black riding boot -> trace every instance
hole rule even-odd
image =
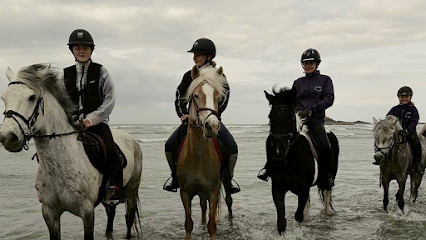
[[[115,153],[111,156],[112,160],[110,161],[108,165],[109,169],[110,183],[106,193],[105,202],[107,204],[115,204],[124,203],[125,201],[125,189],[123,185],[123,171],[120,160],[119,161],[118,151],[114,150]]]
[[[421,161],[422,149],[420,141],[416,133],[408,133],[407,135],[407,139],[411,147],[412,152],[413,156],[412,163],[412,167],[414,171],[420,172],[424,171],[424,167]]]
[[[179,188],[179,184],[178,184],[176,171],[177,169],[177,164],[173,157],[173,154],[169,152],[165,152],[166,156],[170,168],[172,173],[171,174],[171,182],[170,180],[169,182],[170,178],[166,181],[163,187],[164,190],[172,192],[177,192],[177,188]]]
[[[234,182],[238,185],[237,186],[233,185],[232,180],[235,166],[237,159],[238,154],[230,154],[228,161],[225,165],[223,169],[223,175],[224,173],[223,181],[222,181],[224,186],[226,190],[227,193],[228,191],[231,195],[232,194],[240,192],[240,188],[238,184],[239,183]]]

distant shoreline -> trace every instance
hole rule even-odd
[[[328,117],[325,117],[325,125],[347,125],[364,124],[372,124],[369,122],[359,121],[359,120],[354,122],[338,121],[335,120]]]

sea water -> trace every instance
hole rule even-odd
[[[397,190],[397,183],[392,180],[390,189],[388,213],[384,212],[382,207],[383,191],[379,184],[379,168],[372,164],[374,152],[372,131],[373,125],[367,124],[354,125],[327,125],[326,129],[333,131],[337,135],[340,145],[339,168],[336,178],[333,194],[333,206],[337,213],[334,217],[321,214],[322,205],[316,187],[311,188],[311,197],[310,220],[298,225],[294,218],[297,202],[297,197],[288,191],[286,198],[286,207],[287,229],[285,236],[278,236],[276,224],[276,212],[271,193],[271,182],[263,182],[255,177],[266,161],[265,142],[269,132],[269,125],[227,125],[239,146],[239,155],[234,177],[241,187],[241,192],[233,195],[234,202],[233,207],[234,219],[230,222],[227,217],[226,203],[222,199],[220,217],[217,227],[217,239],[239,239],[243,240],[256,239],[361,239],[426,239],[426,182],[421,185],[417,202],[409,201],[409,185],[408,180],[405,195],[406,204],[404,214],[399,210],[394,196]],[[178,125],[112,125],[113,128],[119,128],[130,133],[138,140],[143,152],[143,171],[139,195],[141,202],[141,234],[133,239],[151,239],[156,240],[181,239],[185,238],[184,221],[184,210],[178,193],[172,193],[162,190],[163,183],[171,175],[164,154],[164,143]],[[31,141],[29,150],[18,153],[10,153],[0,147],[0,239],[49,239],[49,234],[41,212],[41,208],[34,185],[39,163],[31,159],[35,151],[35,146]],[[61,229],[62,239],[83,239],[83,224],[81,219],[69,213],[64,213],[61,218]],[[194,197],[192,206],[194,224],[193,239],[209,239],[206,226],[201,224],[201,214],[198,197]],[[107,219],[104,208],[101,204],[95,211],[95,239],[107,239],[105,232]],[[113,239],[124,239],[126,232],[124,205],[118,205],[114,226]]]

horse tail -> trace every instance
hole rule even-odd
[[[139,195],[137,195],[137,201],[135,213],[136,215],[134,225],[135,230],[138,235],[139,235],[139,230],[143,229],[142,228],[140,217],[141,202],[140,201]]]

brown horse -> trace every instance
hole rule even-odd
[[[200,198],[200,204],[202,211],[202,224],[206,224],[206,218],[207,200],[209,203],[209,212],[208,231],[210,239],[214,239],[216,235],[216,219],[218,206],[220,199],[221,177],[220,171],[221,167],[220,159],[215,147],[213,140],[217,135],[220,128],[220,122],[218,118],[218,101],[225,96],[224,84],[226,84],[226,78],[224,77],[222,68],[216,69],[212,67],[200,69],[195,65],[191,71],[193,81],[188,89],[186,98],[190,104],[188,128],[187,135],[178,159],[177,174],[178,181],[180,185],[180,194],[185,210],[185,221],[186,239],[190,239],[193,227],[193,223],[191,215],[191,203],[194,196],[198,195]],[[230,216],[232,216],[231,206],[232,202],[231,196],[228,193],[226,199]]]

